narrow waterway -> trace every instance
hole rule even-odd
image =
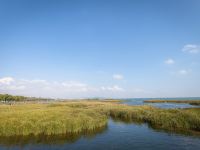
[[[196,135],[196,136],[181,134],[170,133],[153,130],[146,125],[145,124],[139,125],[132,123],[128,124],[121,122],[116,122],[110,119],[108,123],[107,127],[95,132],[94,134],[90,133],[89,135],[84,135],[72,136],[71,139],[68,137],[59,137],[61,136],[56,137],[41,139],[25,139],[21,138],[22,141],[19,139],[15,141],[5,141],[0,143],[0,149],[3,150],[9,149],[18,150],[25,149],[23,150],[28,150],[32,149],[37,150],[62,150],[66,149],[73,150],[103,150],[101,149],[108,150],[128,150],[132,149],[137,150],[146,150],[144,149],[152,150],[156,149],[169,150],[187,150],[200,149],[200,136]]]

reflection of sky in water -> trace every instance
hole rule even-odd
[[[129,150],[133,149],[136,150],[152,150],[156,149],[169,150],[175,150],[179,149],[184,150],[192,149],[196,150],[200,149],[200,137],[196,137],[181,135],[162,132],[156,131],[152,129],[148,128],[148,126],[144,124],[140,125],[132,124],[127,124],[120,122],[115,122],[110,120],[108,124],[108,128],[101,133],[96,135],[91,138],[87,138],[83,137],[78,139],[72,143],[67,142],[60,144],[59,143],[55,144],[32,144],[30,143],[22,147],[18,145],[7,147],[0,146],[0,150],[12,149],[19,150],[23,149],[26,150],[32,149],[43,150],[52,150],[56,149],[63,150],[67,149],[72,150]]]
[[[149,99],[142,99],[144,98],[140,99],[139,98],[137,99],[125,99],[124,103],[123,101],[124,104],[133,105],[149,105],[161,108],[191,108],[200,107],[198,106],[188,104],[184,104],[183,102],[183,104],[179,103],[180,104],[176,103],[145,103],[142,101],[147,100],[151,100]],[[179,100],[178,98],[177,100]]]

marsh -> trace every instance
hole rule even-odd
[[[135,147],[142,148],[149,148],[148,143],[155,144],[154,147],[163,148],[168,144],[163,140],[167,138],[171,144],[168,148],[174,144],[175,145],[182,149],[193,148],[199,148],[200,132],[200,108],[168,109],[157,108],[157,107],[146,105],[132,105],[122,104],[123,100],[72,100],[70,101],[55,101],[47,103],[35,102],[35,101],[24,103],[18,102],[12,105],[4,104],[0,104],[0,141],[1,149],[8,147],[17,148],[22,147],[25,149],[33,148],[42,149],[40,148],[48,149],[51,147],[78,149],[82,146],[82,149],[99,149],[103,148],[110,149],[119,149],[123,147],[127,149]],[[186,147],[181,143],[177,144],[177,142],[182,140],[190,140],[191,144]],[[156,137],[160,139],[157,142],[155,139]]]

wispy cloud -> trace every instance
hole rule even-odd
[[[175,63],[176,62],[172,59],[170,58],[164,61],[164,63],[168,65],[171,65]]]
[[[87,84],[78,82],[76,81],[67,81],[69,82],[65,82],[59,83],[66,89],[64,90],[70,91],[85,92],[90,91],[88,90],[92,90],[91,89]]]
[[[11,77],[3,77],[5,78],[0,78],[0,92],[3,93],[8,93],[20,95],[21,94],[29,96],[34,96],[53,97],[67,95],[65,96],[77,95],[75,94],[79,95],[81,93],[91,92],[96,90],[95,88],[87,85],[87,84],[75,81],[70,81],[60,82],[54,81],[52,82],[44,80],[36,79],[32,80],[22,79],[15,79]]]
[[[102,85],[101,90],[106,91],[118,92],[119,91],[123,91],[125,90],[117,85],[116,85],[109,87],[110,86],[107,87],[103,86]]]
[[[188,70],[182,69],[183,70],[179,70],[178,73],[178,74],[182,75],[186,75],[190,72]]]
[[[187,76],[188,75],[193,71],[189,69],[179,69],[181,70],[171,71],[170,73],[171,75],[179,77],[182,76]]]
[[[187,52],[192,54],[196,54],[200,52],[200,45],[190,44],[186,44],[188,45],[185,45],[182,49],[183,52]]]
[[[0,79],[0,84],[10,85],[13,81],[14,83],[14,79],[11,77],[5,77]]]
[[[68,98],[76,98],[95,96],[100,96],[115,92],[120,92],[125,91],[124,89],[117,85],[109,86],[103,86],[97,87],[89,85],[88,84],[76,81],[65,81],[61,82],[55,81],[50,81],[38,79],[29,80],[25,79],[15,79],[11,77],[2,77],[4,78],[0,78],[0,93],[7,93],[12,94],[29,96],[44,97],[63,98],[61,97]]]
[[[113,77],[113,79],[118,80],[123,80],[124,79],[123,75],[119,74],[114,74]]]

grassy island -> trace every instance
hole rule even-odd
[[[183,103],[193,105],[200,105],[200,100],[146,100],[143,102],[148,103]]]

